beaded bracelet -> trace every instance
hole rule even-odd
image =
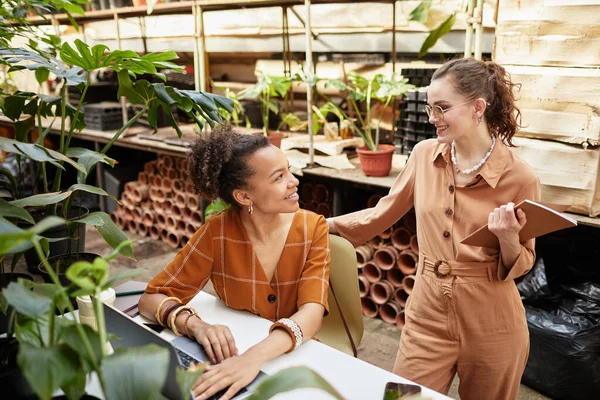
[[[282,318],[275,322],[270,328],[269,333],[278,328],[284,329],[288,333],[292,339],[293,343],[290,349],[285,354],[289,353],[294,350],[301,346],[303,342],[303,334],[300,326],[296,322],[291,319],[287,318]]]
[[[155,317],[156,321],[164,327],[164,325],[163,325],[160,317],[161,313],[161,309],[166,302],[170,300],[172,300],[176,301],[180,304],[182,303],[181,300],[176,297],[165,297],[159,304],[157,308],[155,313]]]
[[[177,336],[183,336],[183,334],[178,331],[176,326],[175,324],[175,320],[180,312],[184,311],[188,311],[190,314],[194,314],[197,312],[190,306],[184,305],[186,306],[181,306],[171,313],[170,320],[170,326],[172,330],[175,334]]]

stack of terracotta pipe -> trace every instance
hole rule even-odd
[[[416,233],[416,222],[414,212],[411,211],[396,224],[368,242],[356,248],[356,252],[359,271],[359,286],[363,315],[373,318],[378,317],[389,324],[396,324],[401,330],[405,323],[404,307],[413,289],[418,262],[419,249]],[[370,205],[375,205],[379,198],[369,198]]]
[[[328,186],[322,183],[304,182],[299,189],[300,203],[300,208],[315,212],[322,215],[326,218],[333,216],[332,205],[332,200],[333,194]]]
[[[161,239],[174,248],[182,247],[203,223],[203,218],[199,197],[195,194],[187,180],[187,164],[185,159],[163,155],[159,155],[158,159],[144,164],[144,170],[138,174],[138,180],[126,183],[117,210],[111,213],[112,220],[122,229],[137,233],[143,236],[149,236],[156,240]]]

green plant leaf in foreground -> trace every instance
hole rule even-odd
[[[36,347],[26,343],[20,343],[19,352],[17,358],[18,365],[32,387],[35,393],[43,400],[49,400],[58,388],[72,381],[80,369],[80,365],[76,353],[64,344],[55,345],[47,347]]]
[[[320,389],[328,393],[338,400],[344,400],[344,398],[326,381],[318,374],[309,368],[305,367],[293,367],[282,370],[275,374],[263,380],[256,390],[249,398],[249,400],[266,400],[271,398],[280,393],[286,392],[302,388],[315,388]]]
[[[456,21],[456,13],[454,13],[437,28],[431,31],[429,35],[424,42],[418,54],[419,59],[420,58],[427,54],[428,50],[435,45],[439,38],[440,38],[449,32],[452,28]]]
[[[44,206],[58,203],[64,200],[70,196],[72,192],[69,191],[65,192],[55,192],[39,194],[30,196],[26,198],[21,199],[12,201],[11,204],[15,206],[22,207],[33,207]]]
[[[121,348],[116,349],[114,353],[106,358],[102,364],[102,371],[105,382],[105,395],[108,400],[126,399],[137,400],[157,399],[165,381],[169,364],[169,354],[167,349],[152,344],[143,347]]]
[[[101,286],[108,280],[109,274],[109,269],[108,262],[101,257],[97,257],[91,263],[86,261],[79,261],[72,264],[66,271],[66,275],[69,280],[82,289],[93,290],[97,287]]]
[[[23,208],[13,205],[0,198],[0,217],[12,217],[19,218],[28,222],[34,225],[34,221],[30,214]]]
[[[36,318],[46,314],[50,310],[51,302],[50,298],[37,294],[26,287],[23,283],[17,282],[11,282],[2,292],[8,303],[19,313],[32,318]]]
[[[82,223],[95,226],[97,230],[109,246],[114,249],[120,246],[120,254],[126,257],[134,259],[133,248],[129,239],[123,231],[114,224],[109,215],[103,212],[95,212],[87,215],[87,216],[76,221]],[[129,242],[123,246],[123,242]]]

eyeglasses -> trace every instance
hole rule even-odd
[[[444,114],[449,111],[460,106],[471,103],[472,102],[476,100],[471,100],[451,107],[449,108],[444,109],[440,106],[435,106],[425,105],[425,109],[428,116],[431,117],[435,117],[435,118],[443,121],[444,119]]]

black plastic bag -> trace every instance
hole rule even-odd
[[[517,287],[521,295],[522,301],[526,304],[533,304],[538,301],[544,299],[550,299],[557,296],[553,295],[548,283],[544,261],[542,258],[539,258],[532,269],[517,285]]]
[[[555,399],[586,400],[597,398],[600,391],[600,321],[585,312],[580,315],[578,308],[583,304],[587,307],[592,307],[594,303],[580,299],[565,299],[559,308],[552,310],[547,310],[526,306],[527,318],[530,335],[531,348],[528,363],[522,381],[529,386]]]

